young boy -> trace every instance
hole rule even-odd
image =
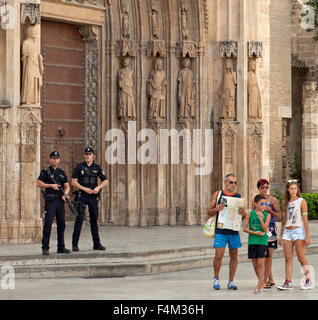
[[[255,294],[261,293],[264,286],[265,260],[265,258],[269,256],[268,243],[268,237],[267,232],[270,221],[271,216],[265,210],[267,205],[265,197],[261,195],[257,195],[254,199],[254,206],[256,209],[248,213],[244,222],[243,231],[249,233],[248,242],[248,258],[252,260],[253,266],[258,279],[258,284],[255,290]]]

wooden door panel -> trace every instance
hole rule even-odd
[[[55,82],[68,83],[66,82],[72,83],[79,84],[83,83],[84,75],[84,69],[82,68],[74,68],[60,67],[58,71],[59,72],[56,72],[57,66],[51,66],[47,64],[46,65],[46,72],[45,72],[47,77],[45,80],[48,82]]]
[[[85,101],[85,85],[84,81],[85,69],[85,45],[78,30],[78,26],[50,21],[43,20],[41,23],[41,49],[44,61],[44,70],[42,96],[42,119],[41,142],[41,161],[42,167],[47,168],[49,155],[53,150],[58,150],[61,155],[60,167],[66,172],[70,182],[73,170],[76,164],[81,161],[84,147],[85,131],[84,111]],[[66,205],[66,219],[70,221],[72,215]]]

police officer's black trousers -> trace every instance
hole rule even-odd
[[[91,198],[87,196],[83,195],[81,198],[79,208],[79,216],[76,217],[73,234],[72,239],[72,244],[73,246],[77,246],[78,244],[84,217],[85,209],[86,205],[88,205],[90,221],[91,232],[94,245],[99,245],[100,241],[97,222],[98,222],[98,200]]]
[[[49,244],[52,224],[55,216],[56,217],[57,231],[57,245],[58,249],[63,249],[65,246],[64,240],[65,222],[65,216],[64,201],[60,198],[50,201],[45,201],[45,219],[43,228],[42,249],[49,250]]]

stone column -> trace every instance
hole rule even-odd
[[[318,101],[317,82],[306,82],[303,86],[303,98],[302,143],[302,192],[307,193],[318,193],[318,161],[317,163],[318,155]]]
[[[25,93],[29,91],[34,82],[28,87],[26,77],[22,76],[28,73],[26,66],[26,60],[22,61],[22,70],[20,67],[22,56],[27,57],[26,52],[31,52],[38,56],[38,71],[34,73],[36,78],[40,72],[40,18],[39,1],[30,2],[25,4],[20,1],[7,0],[7,6],[14,14],[14,19],[6,30],[5,56],[6,74],[6,100],[7,106],[0,111],[0,136],[2,148],[0,163],[1,177],[1,193],[4,199],[1,203],[0,228],[0,243],[24,243],[37,242],[41,241],[42,222],[40,215],[39,191],[35,184],[40,168],[40,91],[41,81],[39,80],[32,90],[32,94],[24,96],[28,98],[28,104],[19,105],[23,98],[20,89]],[[34,70],[30,68],[29,72],[33,74]],[[26,38],[27,28],[29,32]],[[33,90],[36,86],[37,90]]]

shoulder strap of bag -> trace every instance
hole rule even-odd
[[[219,190],[218,193],[216,203],[216,207],[222,194],[222,190]]]

